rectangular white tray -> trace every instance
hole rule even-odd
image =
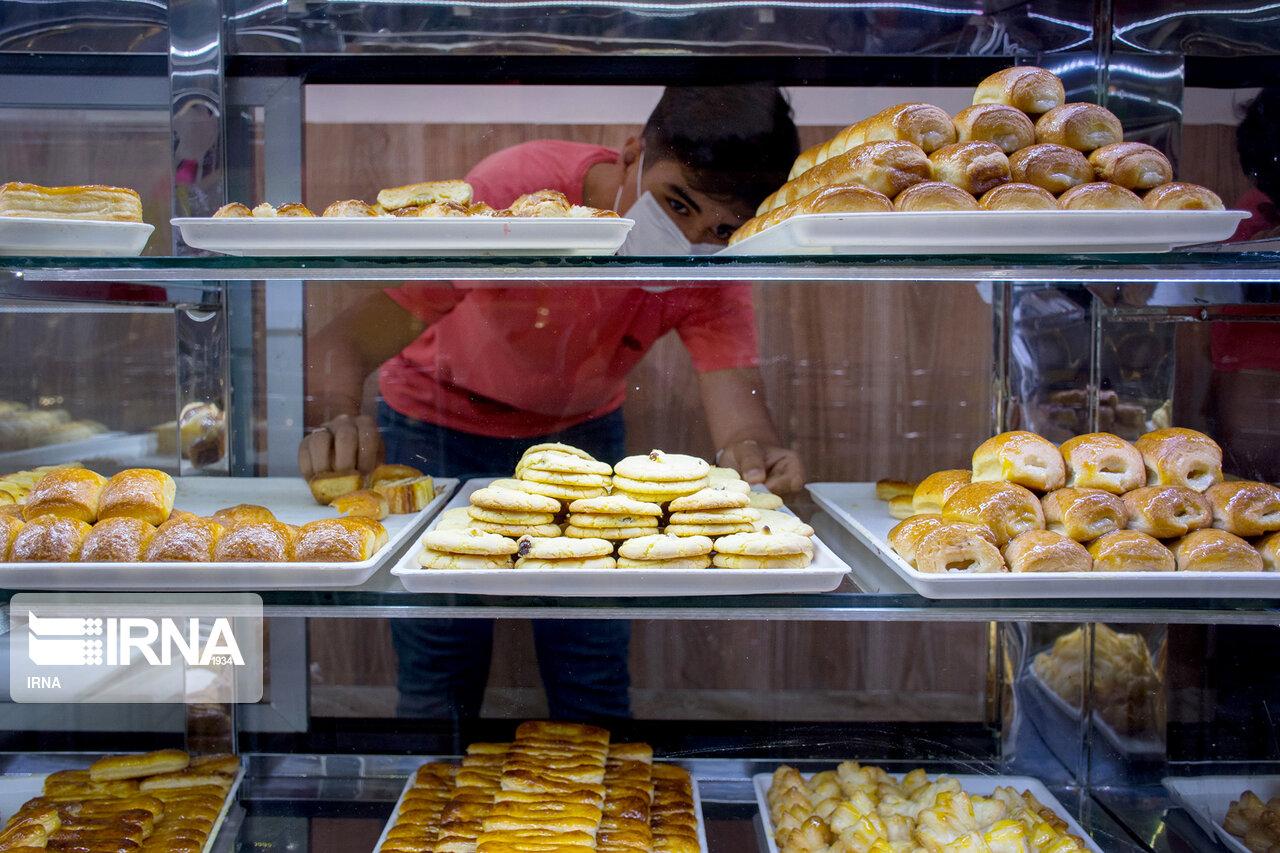
[[[372,849],[372,853],[378,853],[386,839],[387,834],[395,824],[404,798],[412,786],[414,776],[412,771],[404,786],[376,843]],[[700,853],[708,853],[709,849],[705,835],[705,830],[698,784],[695,778],[692,783],[692,792],[696,822],[696,829]],[[422,762],[441,760],[424,758]]]
[[[1091,725],[1120,753],[1131,756],[1141,756],[1150,758],[1165,756],[1165,748],[1154,732],[1142,737],[1121,734],[1104,720],[1097,710],[1091,712]],[[1048,721],[1050,725],[1061,726],[1069,730],[1078,725],[1080,711],[1043,681],[1032,667],[1027,666],[1023,679],[1024,683],[1048,704],[1054,713],[1060,715],[1057,720]]]
[[[410,592],[461,593],[498,595],[599,596],[680,596],[798,592],[823,592],[836,589],[849,568],[815,536],[813,540],[815,552],[810,566],[800,569],[751,569],[652,570],[648,569],[462,570],[422,569],[418,563],[419,546],[409,548],[391,571]],[[488,479],[468,480],[445,509],[468,506],[471,492],[493,481]]]
[[[875,498],[875,483],[810,483],[807,487],[816,502],[879,555],[921,595],[935,599],[976,598],[989,599],[1196,598],[1217,599],[1280,596],[1280,573],[1262,572],[1041,572],[1034,573],[932,574],[917,571],[894,552],[887,540],[887,533],[899,522],[889,515],[886,503]]]
[[[1007,786],[1020,791],[1028,791],[1042,804],[1052,809],[1068,826],[1068,831],[1079,838],[1095,853],[1103,853],[1097,845],[1043,783],[1032,777],[947,774],[930,774],[930,780],[940,775],[947,775],[958,780],[966,794],[988,796],[998,787]],[[778,853],[767,795],[772,779],[772,773],[759,773],[752,776],[753,785],[768,844],[768,853]],[[811,774],[805,774],[806,780]]]
[[[1227,239],[1233,234],[1239,221],[1249,215],[1242,211],[968,211],[833,213],[796,215],[722,250],[719,255],[899,254],[914,255],[958,254],[1100,253],[1165,252],[1178,247]]]
[[[446,502],[458,483],[454,479],[435,479],[436,498],[418,514],[389,515],[383,522],[390,542],[369,560],[349,563],[120,563],[98,562],[62,563],[22,562],[0,563],[0,588],[51,590],[168,590],[243,591],[347,586],[361,584],[385,565],[412,539]],[[269,508],[280,521],[293,524],[338,516],[334,510],[316,503],[305,481],[298,477],[241,478],[223,477],[186,477],[178,479],[175,507],[204,516],[220,509],[241,503],[258,504]]]
[[[129,257],[140,255],[155,227],[145,223],[22,217],[0,217],[0,255],[7,256],[50,257],[73,256]]]
[[[1211,837],[1215,837],[1236,853],[1251,853],[1242,841],[1226,831],[1222,824],[1231,803],[1239,799],[1246,790],[1251,790],[1264,802],[1280,794],[1280,776],[1274,775],[1249,776],[1245,775],[1214,775],[1199,777],[1166,777],[1162,782],[1176,804],[1185,809],[1201,829]]]
[[[176,218],[171,221],[189,246],[229,255],[260,256],[342,256],[609,255],[618,251],[634,222],[620,217],[578,218],[542,217],[316,217],[240,218]]]

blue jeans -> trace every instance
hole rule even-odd
[[[493,644],[493,620],[484,619],[393,619],[390,626],[397,655],[398,716],[460,721],[478,718],[488,677]],[[630,623],[622,620],[532,620],[535,649],[552,719],[603,719],[630,717],[628,664]],[[623,419],[620,410],[554,434],[524,439],[495,439],[445,428],[410,418],[379,402],[378,421],[390,462],[412,465],[434,476],[463,478],[511,476],[522,452],[532,444],[557,440],[583,449],[600,459],[614,463],[625,454]]]

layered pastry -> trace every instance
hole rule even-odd
[[[142,222],[141,200],[137,191],[128,188],[99,185],[48,187],[19,182],[0,183],[0,216],[90,220],[124,222]]]

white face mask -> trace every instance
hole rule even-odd
[[[710,254],[720,251],[723,246],[707,243],[692,244],[649,191],[641,191],[640,178],[643,168],[643,154],[642,150],[637,170],[637,200],[623,216],[635,222],[617,253],[624,256],[668,255],[697,255]],[[615,198],[615,210],[619,204],[622,190],[621,185]]]

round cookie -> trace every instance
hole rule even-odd
[[[533,496],[545,496],[560,501],[570,502],[579,499],[597,497],[605,494],[608,486],[602,482],[601,486],[587,487],[563,486],[527,480],[523,481],[525,490]]]
[[[580,475],[587,474],[609,476],[613,469],[606,463],[590,458],[559,450],[549,449],[535,452],[526,452],[518,463],[516,469],[517,478],[526,470],[536,470]]]
[[[777,509],[783,506],[783,501],[780,496],[767,492],[754,491],[748,492],[749,502],[750,506],[757,509]]]
[[[563,528],[563,536],[577,538],[600,538],[610,541],[616,541],[636,538],[644,536],[655,535],[656,527],[580,527],[570,523]]]
[[[759,556],[716,553],[713,559],[713,565],[718,568],[741,569],[770,569],[805,568],[811,563],[811,557],[807,554],[794,554],[770,556]]]
[[[515,562],[515,570],[526,570],[549,569],[561,570],[584,569],[612,569],[617,567],[614,557],[610,555],[601,556],[578,559],[555,559],[521,558]]]
[[[703,556],[711,553],[713,540],[705,536],[680,537],[664,534],[654,534],[627,540],[618,547],[619,556],[634,560],[665,560]]]
[[[736,534],[753,532],[754,528],[751,522],[712,524],[705,523],[693,524],[669,524],[663,529],[666,534],[682,537],[696,536],[721,537]]]
[[[688,480],[678,481],[665,481],[643,480],[615,474],[612,481],[614,489],[633,495],[656,494],[672,494],[680,497],[692,494],[708,486],[710,482],[705,476]]]
[[[703,511],[678,511],[672,510],[668,520],[672,524],[688,525],[705,524],[753,524],[758,518],[758,511],[743,507],[731,509]]]
[[[715,543],[715,549],[718,554],[727,554],[747,556],[778,556],[813,553],[813,545],[809,538],[789,533],[760,533],[752,532],[731,535],[718,538]]]
[[[517,554],[521,557],[547,560],[570,559],[582,559],[613,554],[613,544],[603,539],[559,537],[543,538],[521,537],[517,543]]]
[[[586,451],[578,447],[558,442],[547,442],[533,445],[526,449],[522,455],[522,460],[531,455],[546,451],[555,451],[574,455],[586,459],[594,461],[594,457]]]
[[[617,558],[617,568],[623,568],[691,570],[707,569],[711,566],[712,561],[709,555],[697,556],[699,557],[677,558],[666,560],[635,560],[623,557]]]
[[[570,513],[611,514],[634,516],[661,516],[662,508],[655,503],[638,500],[620,495],[611,494],[606,496],[577,500],[571,503],[568,508]]]
[[[472,505],[494,510],[526,512],[557,513],[561,510],[560,502],[547,496],[490,485],[471,493],[469,500]]]
[[[471,507],[455,507],[441,511],[434,529],[439,530],[457,530],[470,528],[473,522],[470,513]]]
[[[480,521],[504,524],[523,524],[528,525],[549,524],[554,522],[557,513],[549,512],[526,512],[490,509],[482,506],[472,506],[468,508],[469,518]]]
[[[437,551],[430,549],[425,549],[419,554],[418,563],[422,568],[431,569],[475,570],[506,569],[512,568],[512,559],[509,555],[495,556],[450,553]]]
[[[744,492],[732,490],[722,485],[718,487],[713,480],[710,485],[691,494],[672,501],[669,508],[672,512],[701,511],[742,508],[749,507],[750,497]]]
[[[485,556],[510,555],[516,553],[516,543],[512,540],[502,536],[473,529],[463,530],[443,530],[435,529],[424,534],[420,540],[425,549],[450,554],[467,554]]]
[[[577,488],[606,488],[610,483],[610,479],[607,475],[591,474],[577,474],[531,469],[523,469],[518,473],[518,477],[521,481]]]
[[[759,517],[752,525],[757,532],[781,533],[789,533],[809,537],[815,535],[812,527],[794,515],[776,510],[766,509],[758,509],[757,512]]]
[[[653,515],[634,516],[630,515],[619,515],[576,513],[571,513],[568,517],[568,523],[583,528],[601,528],[640,527],[657,528],[659,524],[659,516]]]
[[[533,525],[519,524],[506,524],[482,521],[473,519],[473,528],[482,531],[516,539],[523,536],[542,537],[556,537],[561,535],[561,526],[554,524],[537,524]]]
[[[703,479],[707,477],[711,466],[703,459],[687,455],[667,453],[660,450],[653,450],[649,454],[626,457],[618,462],[614,467],[614,474],[631,480],[668,483]]]

